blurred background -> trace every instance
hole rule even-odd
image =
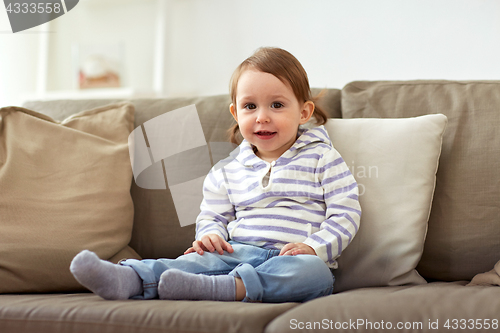
[[[296,56],[307,70],[312,88],[341,88],[352,80],[408,80],[413,79],[500,80],[500,0],[254,0],[81,0],[74,9],[46,24],[13,34],[4,8],[0,8],[0,106],[21,105],[24,101],[38,99],[169,97],[221,94],[227,93],[229,79],[234,68],[260,46],[276,46],[286,49]]]

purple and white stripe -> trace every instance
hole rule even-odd
[[[357,183],[340,155],[332,146],[326,130],[322,126],[303,131],[292,147],[281,156],[273,165],[258,158],[250,144],[244,140],[233,160],[228,161],[222,168],[212,169],[204,184],[204,199],[201,205],[201,212],[197,219],[197,240],[207,233],[215,233],[224,238],[272,249],[280,249],[286,244],[292,242],[301,242],[311,246],[322,259],[331,267],[336,267],[336,259],[352,240],[359,228],[361,209],[359,204]],[[262,185],[266,174],[269,176],[268,184]]]

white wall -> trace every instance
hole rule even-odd
[[[103,43],[120,40],[125,44],[126,83],[139,91],[153,91],[155,71],[154,63],[158,1],[164,1],[165,45],[163,95],[174,96],[227,93],[229,77],[236,66],[260,46],[279,46],[292,52],[302,63],[309,75],[312,87],[340,87],[353,80],[388,80],[433,79],[467,80],[472,79],[500,79],[500,1],[492,0],[252,0],[81,0],[75,9],[49,24],[50,35],[47,86],[48,90],[66,90],[74,86],[74,71],[71,53],[71,44],[89,42]],[[39,26],[24,33],[11,34],[6,13],[0,7],[0,106],[17,103],[28,93],[35,93],[41,33]]]
[[[227,0],[206,1],[202,0],[175,1],[171,19],[175,21],[176,35],[169,45],[174,54],[169,65],[170,71],[168,90],[172,93],[217,93],[227,91],[227,83],[233,68],[260,46],[278,46],[287,49],[300,60],[308,73],[312,87],[340,87],[353,80],[461,79],[500,79],[500,0],[369,0],[339,1],[317,0],[304,1],[276,0],[235,1]]]
[[[0,6],[0,107],[11,105],[19,105],[22,101],[20,94],[24,91],[30,91],[34,92],[36,90],[38,57],[36,56],[39,48],[39,34],[29,33],[24,33],[12,34],[6,11]]]

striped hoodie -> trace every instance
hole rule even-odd
[[[332,268],[337,268],[336,259],[352,240],[359,228],[361,210],[358,199],[358,188],[355,180],[341,156],[333,147],[324,126],[307,129],[299,129],[298,138],[292,147],[271,163],[262,160],[254,153],[253,146],[245,140],[226,158],[213,167],[205,179],[203,190],[204,198],[201,205],[201,211],[196,222],[196,239],[200,240],[202,236],[211,233],[220,235],[223,239],[236,241],[265,248],[280,249],[287,243],[304,243],[312,247],[321,258]]]

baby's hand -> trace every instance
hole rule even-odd
[[[286,255],[294,255],[303,254],[316,255],[316,254],[315,250],[311,247],[303,243],[287,243],[281,250],[279,256]]]
[[[184,253],[185,254],[196,252],[201,255],[203,255],[204,251],[214,252],[215,251],[222,255],[225,249],[228,253],[233,253],[234,251],[231,245],[226,241],[216,234],[210,234],[202,236],[201,240],[197,240],[192,243],[193,246],[187,249]]]

